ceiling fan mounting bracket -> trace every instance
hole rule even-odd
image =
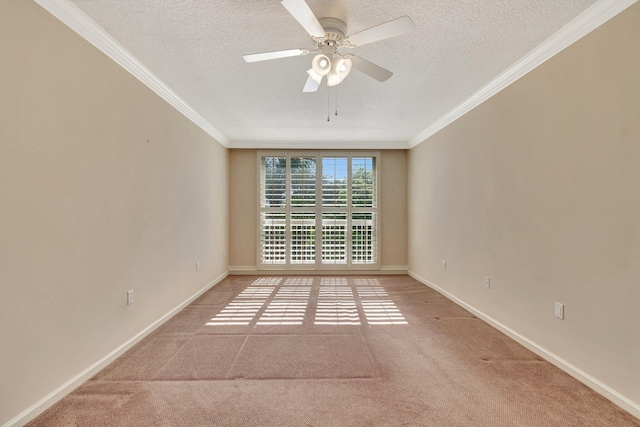
[[[325,32],[325,36],[321,38],[312,37],[313,40],[317,47],[324,52],[331,51],[335,52],[336,49],[342,46],[342,43],[345,39],[346,25],[343,21],[336,18],[326,17],[318,20]]]

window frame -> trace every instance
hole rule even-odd
[[[379,151],[350,150],[257,150],[257,187],[256,256],[256,269],[262,270],[378,270],[380,265],[381,231],[380,233],[381,215],[380,182],[381,156]],[[347,219],[345,248],[347,261],[343,264],[323,264],[322,259],[322,224],[323,214],[328,212],[345,212]],[[342,157],[347,159],[347,204],[343,207],[325,207],[322,203],[322,163],[324,157]],[[297,157],[314,157],[316,162],[315,191],[315,207],[291,207],[291,159]],[[315,212],[315,251],[313,263],[291,263],[292,236],[291,225],[291,215],[296,212]],[[285,263],[262,264],[262,213],[267,212],[285,212]],[[264,192],[263,185],[263,168],[262,161],[263,157],[279,157],[286,158],[286,167],[285,192],[287,196],[284,208],[270,207],[266,208],[261,204]],[[374,157],[374,202],[372,207],[354,207],[352,201],[352,161],[353,157]],[[372,213],[375,219],[373,223],[375,262],[370,263],[354,263],[352,249],[353,230],[352,221],[353,213]]]

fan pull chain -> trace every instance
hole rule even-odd
[[[327,122],[331,121],[330,120],[330,111],[331,103],[330,101],[331,87],[327,87]],[[334,115],[338,117],[338,90],[337,85],[334,90],[335,94],[335,111]]]
[[[327,120],[329,123],[330,119],[330,87],[327,87],[327,99],[328,104],[327,112],[328,110]]]

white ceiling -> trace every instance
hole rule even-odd
[[[230,146],[266,146],[292,142],[308,143],[309,148],[319,148],[333,142],[370,143],[376,147],[406,145],[596,2],[584,0],[306,0],[317,17],[336,17],[346,21],[348,35],[403,15],[411,16],[416,28],[414,33],[352,49],[354,53],[395,73],[383,84],[355,70],[338,87],[338,117],[331,112],[331,121],[327,122],[328,100],[327,86],[323,84],[317,93],[302,93],[312,55],[247,64],[242,59],[243,54],[297,48],[314,49],[309,36],[277,0],[71,0],[77,6],[141,62],[212,126],[225,136]]]

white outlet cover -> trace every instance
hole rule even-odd
[[[484,280],[484,284],[487,289],[491,288],[490,287],[490,279],[489,277],[485,277]]]
[[[555,302],[555,316],[560,319],[564,319],[564,304],[557,302]]]
[[[128,292],[127,290],[127,305],[129,305],[133,303],[134,299],[134,292],[133,290],[129,290]]]

